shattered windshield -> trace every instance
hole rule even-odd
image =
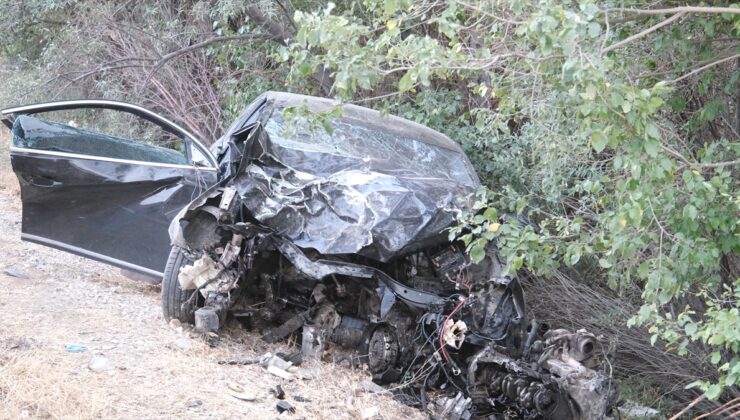
[[[413,131],[405,127],[382,126],[346,116],[334,119],[331,123],[333,129],[330,133],[322,127],[311,127],[304,119],[298,118],[286,121],[281,110],[272,113],[264,126],[270,138],[282,144],[278,159],[285,165],[302,172],[308,172],[320,176],[328,176],[344,170],[361,168],[370,171],[403,177],[444,179],[466,186],[475,186],[476,182],[471,176],[465,157],[461,152],[428,143],[415,137]]]

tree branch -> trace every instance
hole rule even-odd
[[[175,58],[193,51],[207,47],[213,44],[234,41],[234,40],[253,39],[266,39],[265,36],[258,34],[244,34],[240,35],[236,35],[216,37],[191,45],[169,53],[161,57],[160,59],[152,68],[144,81],[143,85],[145,86],[154,74],[156,72],[169,61]]]
[[[740,159],[737,159],[737,160],[722,162],[711,163],[701,164],[700,167],[705,168],[716,168],[721,167],[732,166],[740,164]]]
[[[271,35],[270,39],[287,47],[292,39],[292,35],[278,22],[270,19],[255,5],[250,5],[245,10],[250,19],[263,28]],[[324,65],[320,65],[318,70],[311,77],[318,82],[321,90],[324,95],[329,95],[332,89],[333,81],[329,72]]]
[[[681,13],[701,13],[710,14],[717,13],[740,14],[740,8],[722,7],[711,7],[689,6],[685,6],[681,7],[660,9],[642,9],[620,8],[613,8],[605,9],[605,11],[641,14],[650,15],[659,15]]]
[[[602,49],[601,53],[604,54],[621,47],[635,40],[645,36],[659,29],[664,26],[668,25],[684,16],[687,12],[680,12],[661,22],[652,26],[617,43],[613,44],[606,48]]]
[[[676,83],[712,67],[734,59],[740,58],[740,54],[736,54],[731,56],[730,56],[710,63],[696,69],[684,75],[672,80],[668,81],[670,83]]]
[[[259,26],[263,27],[270,35],[270,39],[287,47],[289,39],[292,39],[292,35],[279,23],[270,19],[255,5],[250,5],[245,10],[250,19],[254,21]]]

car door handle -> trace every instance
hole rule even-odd
[[[54,178],[38,175],[27,175],[22,178],[28,183],[33,186],[45,188],[52,187],[59,184]]]

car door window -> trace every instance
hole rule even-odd
[[[130,113],[107,109],[76,109],[70,110],[45,112],[32,115],[18,115],[13,124],[13,146],[22,148],[135,161],[187,165],[188,161],[185,142],[181,136],[169,131],[158,125]]]

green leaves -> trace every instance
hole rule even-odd
[[[401,0],[367,0],[342,9],[297,14],[299,48],[291,49],[294,73],[306,78],[321,64],[334,75],[334,94],[343,99],[384,98],[369,104],[441,130],[462,145],[488,189],[478,192],[448,236],[464,243],[472,261],[484,259],[486,247],[493,241],[506,258],[509,272],[524,269],[547,275],[564,265],[588,269],[594,282],[629,292],[641,309],[630,321],[632,325],[649,325],[652,342],[686,356],[690,341],[702,341],[715,350],[737,346],[740,339],[730,330],[731,308],[719,306],[714,316],[677,320],[670,308],[691,293],[708,305],[718,298],[722,257],[740,250],[738,185],[732,170],[713,163],[738,160],[738,146],[713,134],[727,131],[721,121],[740,77],[739,72],[706,72],[677,84],[662,82],[698,68],[718,55],[706,34],[728,38],[736,36],[735,21],[708,14],[705,20],[689,15],[669,30],[654,31],[605,55],[601,49],[648,29],[656,19],[613,19],[607,33],[603,14],[595,2],[533,4],[521,1],[485,3],[479,11],[448,0],[438,4],[433,14],[418,9],[418,4]],[[524,215],[536,221],[540,229],[521,223],[508,215]],[[736,378],[725,373],[716,376],[715,384],[728,384]],[[708,395],[721,391],[703,384]],[[497,17],[507,17],[505,26]]]
[[[409,70],[403,75],[399,81],[398,85],[398,89],[399,93],[404,93],[410,90],[413,86],[415,82],[415,74]]]
[[[601,132],[597,131],[593,131],[590,136],[591,144],[594,150],[598,153],[602,152],[605,148],[608,142],[608,137]]]

